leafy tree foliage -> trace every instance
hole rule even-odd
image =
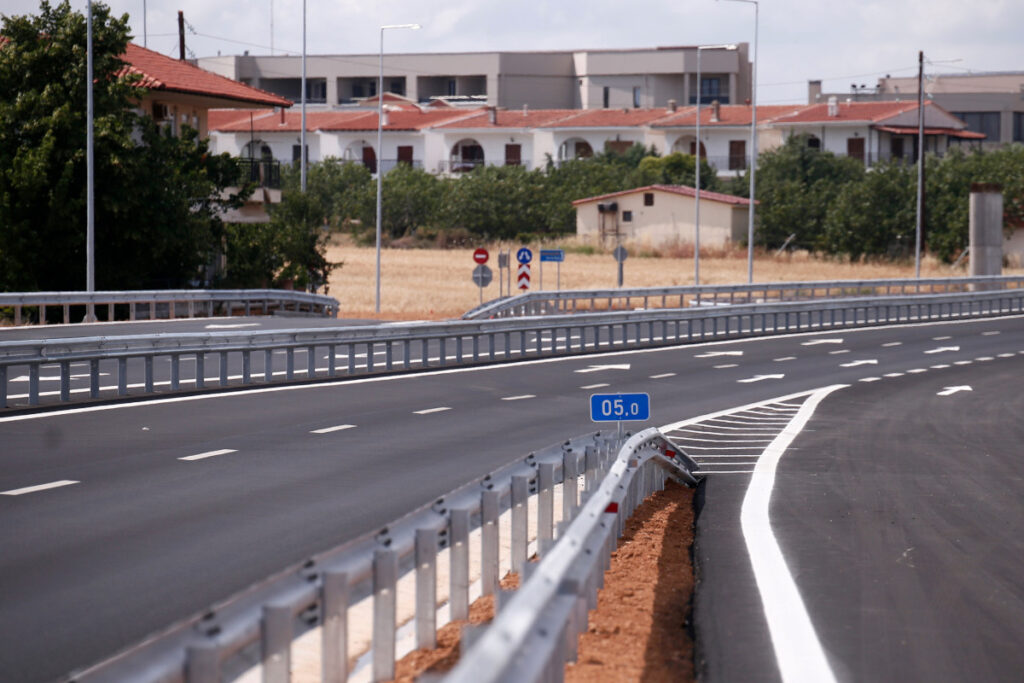
[[[843,184],[827,209],[825,228],[818,244],[823,250],[835,254],[843,254],[855,259],[865,256],[887,256],[893,258],[904,258],[914,253],[916,224],[916,176],[913,167],[898,163],[880,163],[861,179]]]
[[[640,186],[655,184],[665,184],[695,186],[696,178],[696,156],[675,152],[664,157],[648,156],[641,160],[633,177],[633,185]],[[721,191],[722,185],[714,169],[705,158],[701,160],[701,188],[706,190]]]
[[[38,16],[3,16],[0,34],[5,41],[0,49],[0,287],[6,290],[81,289],[85,283],[86,182],[86,21],[65,2],[55,5],[43,1]],[[129,39],[128,16],[113,17],[106,6],[98,3],[93,8],[95,172],[96,284],[98,289],[181,286],[194,282],[221,242],[223,227],[218,215],[226,207],[240,205],[240,195],[220,199],[223,189],[237,183],[238,171],[227,155],[214,156],[192,130],[174,138],[132,110],[140,93],[132,76],[122,75],[122,55]]]

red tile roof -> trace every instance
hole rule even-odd
[[[290,100],[201,69],[187,62],[174,59],[129,42],[122,59],[129,65],[121,72],[141,75],[140,86],[150,90],[177,92],[206,96],[233,102],[270,107],[289,107],[293,104]]]
[[[301,130],[301,112],[293,111],[262,114],[253,118],[251,124],[248,116],[236,117],[218,110],[217,115],[209,118],[208,127],[211,131],[230,132],[246,132],[251,130],[262,132],[295,132]],[[306,131],[375,131],[377,127],[377,111],[353,110],[347,111],[307,112]],[[402,110],[386,111],[387,122],[383,128],[389,131],[414,131],[423,129],[439,123],[475,114],[478,110]]]
[[[695,188],[687,186],[657,184],[648,186],[591,197],[576,200],[571,203],[575,206],[596,201],[654,190],[662,191],[682,196],[695,197],[696,193]],[[735,205],[749,205],[749,199],[705,190],[701,190],[700,194],[701,200],[708,200]]]
[[[984,133],[970,131],[951,128],[926,127],[924,130],[925,135],[947,135],[953,137],[968,139],[983,139],[987,137]],[[875,130],[903,135],[917,135],[919,131],[917,126],[886,126],[876,126]]]
[[[712,122],[713,111],[711,105],[701,105],[701,126],[749,126],[751,122],[752,110],[751,105],[724,105],[720,106],[718,121]],[[650,124],[658,128],[683,127],[691,127],[696,125],[696,105],[681,109],[674,114]],[[795,113],[808,105],[759,105],[757,109],[758,124],[773,121],[779,117]]]
[[[499,110],[495,111],[496,123],[490,123],[490,113],[486,110],[477,110],[470,116],[435,126],[442,129],[454,129],[519,128],[542,127],[549,125],[556,121],[578,114],[579,110],[566,109],[508,110]]]
[[[777,117],[774,122],[778,124],[804,123],[841,122],[877,122],[917,108],[917,101],[881,101],[877,102],[837,102],[837,116],[829,116],[827,103],[820,103],[812,105],[807,105],[790,115]]]
[[[577,114],[549,123],[542,127],[565,128],[588,127],[599,128],[626,127],[633,127],[645,125],[662,118],[671,113],[667,108],[657,108],[655,109],[595,109],[577,110]]]

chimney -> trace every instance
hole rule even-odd
[[[286,121],[286,117],[285,108],[281,106],[280,111],[280,125],[285,125]]]
[[[711,106],[711,122],[720,122],[720,101],[716,99],[712,101]]]
[[[528,103],[524,103],[522,109],[523,116],[526,117],[528,114],[528,110],[529,106]]]
[[[383,109],[382,111],[381,126],[385,127],[389,125],[388,109]]]
[[[822,80],[808,80],[808,104],[815,104],[820,100],[822,93]]]
[[[178,25],[179,47],[179,60],[184,62],[186,58],[185,37],[184,22],[183,11],[179,10],[178,13]]]
[[[487,106],[488,116],[488,120],[491,125],[497,125],[497,110],[496,106]]]
[[[830,96],[828,100],[827,109],[827,115],[830,117],[837,117],[839,113],[838,97],[834,96]]]
[[[676,112],[677,110],[677,101],[674,99],[669,99],[668,102],[668,110],[671,112]]]

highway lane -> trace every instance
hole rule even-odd
[[[804,658],[820,647],[836,680],[907,681],[1015,680],[1024,668],[1024,572],[1024,466],[1019,458],[1024,431],[1019,416],[1024,405],[1020,392],[1024,363],[1018,335],[1005,334],[1003,342],[964,357],[958,355],[872,382],[857,382],[824,398],[808,425],[781,458],[771,498],[770,522],[818,638],[796,637],[797,626],[789,617],[767,612],[757,586],[740,515],[752,477],[746,474],[709,477],[701,491],[695,560],[700,579],[695,600],[695,630],[699,647],[698,672],[706,681],[787,681],[776,662],[780,646]],[[766,590],[782,590],[776,580]]]
[[[0,583],[9,588],[0,611],[0,679],[46,680],[93,661],[313,553],[373,529],[471,479],[538,448],[594,428],[587,420],[587,396],[594,391],[647,391],[652,395],[653,425],[839,381],[856,382],[883,372],[909,371],[940,356],[953,362],[986,353],[1018,353],[1024,318],[1009,318],[976,322],[845,331],[529,362],[511,365],[173,399],[0,418],[0,494],[58,482],[79,482],[1,498]],[[858,360],[876,360],[876,364],[843,366]],[[957,351],[928,352],[956,345]],[[313,431],[355,425],[319,434]]]

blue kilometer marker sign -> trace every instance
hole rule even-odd
[[[591,421],[598,422],[645,421],[650,418],[650,399],[647,393],[632,393],[630,394],[594,394],[590,396]]]

